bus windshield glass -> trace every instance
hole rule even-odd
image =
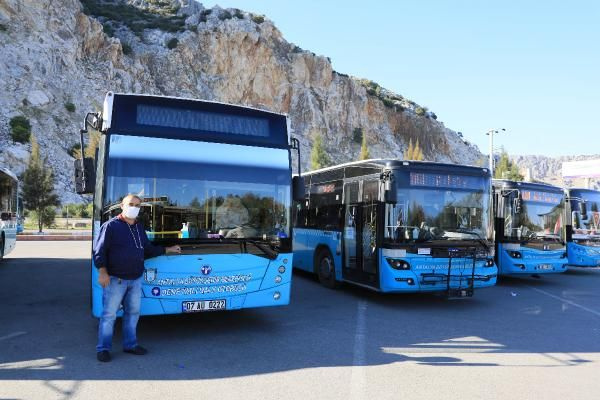
[[[592,242],[597,245],[600,245],[600,193],[586,192],[582,191],[573,203],[579,205],[582,200],[585,202],[586,211],[586,215],[582,215],[578,207],[572,211],[573,231],[573,239],[582,244],[593,244],[588,242]]]
[[[288,151],[281,149],[269,149],[229,144],[111,135],[103,210],[103,220],[118,214],[122,197],[129,193],[137,194],[143,200],[139,219],[143,224],[150,239],[158,242],[176,239],[184,242],[202,239],[248,239],[264,241],[271,243],[289,238],[290,226],[290,177]]]
[[[515,207],[515,203],[512,199],[517,194],[517,190],[511,197],[511,200],[505,202],[505,235],[511,239],[532,241],[530,240],[545,240],[562,241],[563,235],[563,215],[565,204],[564,197],[561,193],[522,189],[520,193],[522,204],[520,212]]]
[[[491,234],[489,219],[490,204],[489,191],[489,179],[481,176],[465,176],[457,175],[410,172],[405,178],[401,176],[398,180],[398,203],[386,205],[385,238],[387,242],[395,243],[422,242],[434,240],[486,240],[490,238]]]

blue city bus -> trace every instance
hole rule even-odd
[[[304,200],[293,203],[294,221],[293,242],[294,250],[294,267],[317,275],[322,284],[331,288],[345,282],[381,292],[439,292],[452,297],[471,297],[475,288],[492,286],[496,283],[497,271],[493,258],[490,172],[484,168],[447,164],[387,159],[376,159],[349,163],[305,173],[304,179],[306,187]]]
[[[577,189],[574,188],[565,190],[567,203],[567,217],[566,234],[568,262],[570,266],[585,267],[596,267],[600,266],[600,191],[588,189]]]
[[[18,213],[17,198],[18,200],[18,180],[17,176],[7,169],[0,167],[0,260],[14,249],[16,244]]]
[[[564,222],[565,198],[563,190],[558,187],[543,183],[521,182],[506,180],[493,180],[495,227],[496,261],[500,275],[531,275],[536,277],[542,274],[561,273],[567,270],[567,262],[564,238]]]
[[[93,234],[95,238],[102,223],[121,212],[120,202],[129,192],[143,199],[139,218],[152,242],[162,246],[180,245],[183,254],[161,256],[145,260],[141,315],[169,314],[287,305],[290,297],[292,260],[291,215],[292,188],[304,185],[292,184],[291,149],[298,149],[297,141],[288,136],[287,116],[252,108],[214,102],[148,95],[116,94],[109,92],[106,96],[102,113],[87,113],[80,135],[81,148],[85,148],[83,136],[89,126],[101,133],[95,159],[86,158],[75,160],[75,180],[77,193],[94,193]],[[92,261],[90,265],[92,314],[98,318],[102,311],[102,290],[97,281],[97,270]]]

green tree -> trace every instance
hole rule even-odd
[[[367,143],[367,140],[366,135],[363,135],[362,140],[361,149],[360,153],[359,160],[365,160],[370,159],[371,156],[370,155]]]
[[[314,141],[311,153],[311,169],[314,170],[326,167],[331,165],[331,160],[323,144],[321,135],[317,133],[314,138]]]
[[[47,158],[42,159],[39,150],[39,146],[33,135],[31,138],[31,153],[27,167],[22,176],[23,187],[22,191],[24,204],[27,209],[34,211],[38,224],[39,231],[41,234],[44,225],[48,225],[50,212],[47,208],[53,208],[59,206],[60,202],[58,196],[54,191],[54,176],[52,170],[47,164]]]
[[[42,225],[48,227],[54,225],[55,221],[56,214],[56,210],[54,206],[49,206],[44,208],[40,211],[34,211],[33,214],[34,219],[41,221]]]
[[[508,153],[507,153],[504,148],[501,151],[500,160],[496,164],[494,171],[494,178],[501,179],[507,179],[515,181],[523,181],[524,177],[520,172],[518,166],[510,160]]]

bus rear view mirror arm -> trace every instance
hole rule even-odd
[[[290,146],[292,150],[293,149],[297,150],[298,157],[297,162],[297,167],[298,175],[292,178],[292,196],[294,201],[300,201],[304,200],[305,196],[305,182],[304,177],[301,176],[301,157],[300,144],[298,138],[292,138]]]
[[[101,122],[102,120],[99,113],[90,113],[85,116],[82,129],[80,129],[80,144],[81,158],[74,161],[75,179],[75,189],[78,194],[90,194],[94,192],[95,180],[95,168],[93,159],[85,157],[85,152],[84,133],[88,132],[88,126],[96,130],[100,130]]]

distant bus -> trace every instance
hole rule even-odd
[[[600,266],[600,191],[588,189],[566,189],[567,203],[567,217],[566,236],[568,261],[569,265],[581,267],[595,267]]]
[[[305,173],[306,195],[305,200],[294,203],[294,267],[317,275],[321,284],[332,288],[343,282],[382,292],[442,292],[452,296],[471,296],[475,288],[494,286],[498,272],[493,260],[490,186],[490,172],[484,168],[434,163],[380,159],[354,162]]]
[[[564,224],[565,198],[563,190],[558,187],[542,183],[518,182],[507,180],[493,180],[494,194],[496,260],[500,275],[534,275],[565,272],[567,268],[567,262],[564,235]]]
[[[18,177],[7,169],[0,167],[0,260],[14,249],[16,244],[18,213],[17,201],[18,197]]]
[[[132,193],[142,198],[142,210],[139,217],[151,241],[164,246],[180,244],[182,255],[166,255],[145,260],[141,315],[168,314],[285,305],[289,303],[292,271],[291,208],[292,194],[291,151],[298,143],[288,136],[287,116],[257,109],[213,102],[156,96],[107,93],[105,97],[103,113],[86,115],[85,124],[101,131],[96,159],[75,160],[76,187],[79,193],[94,192],[93,235],[97,235],[102,223],[121,212],[120,203],[125,194]],[[92,315],[99,317],[102,311],[102,289],[97,281],[97,270],[91,262]],[[85,129],[81,133],[82,149]]]

